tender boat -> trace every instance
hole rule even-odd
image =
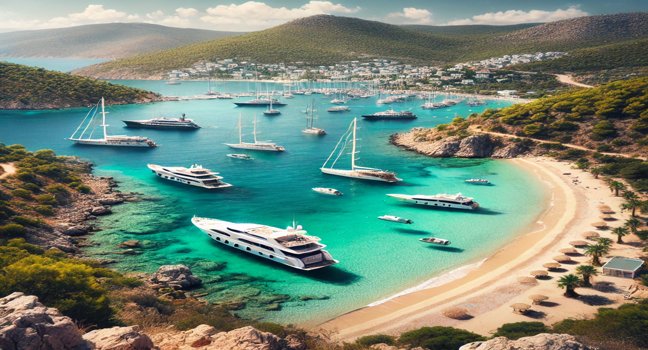
[[[132,128],[166,129],[185,130],[195,130],[201,128],[191,119],[186,119],[184,112],[180,118],[170,118],[162,117],[145,120],[123,120],[127,127]]]
[[[244,160],[252,160],[254,159],[250,156],[246,154],[227,154],[226,156],[230,158]]]
[[[338,190],[333,188],[328,188],[316,187],[311,189],[314,191],[322,194],[338,196],[342,196],[343,194],[342,192]]]
[[[480,178],[471,178],[473,179],[469,179],[465,180],[466,183],[482,185],[490,185],[491,183],[489,180]]]
[[[253,135],[254,139],[254,143],[246,142],[242,142],[242,118],[240,114],[238,123],[239,129],[239,143],[235,144],[225,143],[228,147],[236,149],[243,149],[259,151],[281,152],[286,151],[284,147],[268,141],[257,141],[256,122],[256,115],[253,122],[254,128]]]
[[[473,210],[479,208],[479,204],[469,197],[466,197],[460,194],[451,195],[447,194],[425,195],[387,194],[388,196],[404,201],[420,205],[443,208],[456,209]]]
[[[350,108],[347,106],[334,106],[327,109],[327,112],[335,113],[344,112],[350,111]]]
[[[363,115],[361,116],[367,120],[411,120],[418,118],[412,112],[408,111],[396,111],[392,109],[388,109],[390,110],[375,113],[367,115]]]
[[[309,271],[324,268],[338,263],[325,248],[326,246],[320,243],[320,238],[310,235],[300,226],[294,225],[284,229],[253,223],[236,223],[210,218],[194,217],[191,222],[215,241],[244,252],[301,270]]]
[[[378,219],[386,221],[390,221],[400,223],[411,224],[414,222],[410,219],[407,219],[396,216],[390,215],[381,215],[383,216],[379,216]]]
[[[432,244],[440,245],[447,246],[445,245],[450,245],[451,242],[448,240],[440,238],[432,237],[429,237],[425,238],[420,238],[419,241]]]
[[[173,181],[189,185],[210,189],[217,189],[230,187],[233,185],[221,181],[222,177],[217,175],[220,173],[215,172],[196,164],[191,165],[189,168],[183,167],[171,167],[152,164],[147,164],[148,168],[159,177],[166,180]]]

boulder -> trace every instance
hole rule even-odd
[[[187,350],[191,349],[202,350],[300,350],[300,348],[291,348],[286,341],[270,333],[260,331],[250,326],[240,328],[227,332],[218,332],[213,327],[206,325],[201,325],[193,329],[175,334],[163,333],[154,335],[154,343],[162,350]],[[300,343],[294,345],[301,346],[303,345]]]
[[[68,228],[64,230],[63,231],[62,233],[68,236],[82,236],[88,234],[89,230],[89,226],[80,225],[76,225]]]
[[[108,215],[112,213],[112,211],[110,207],[106,206],[99,206],[91,208],[90,213],[91,215],[96,216]]]
[[[499,337],[484,341],[469,343],[463,346],[458,350],[592,350],[594,349],[576,341],[575,337],[567,334],[551,334],[544,333],[533,336],[525,337],[516,340],[511,340],[505,337]]]
[[[145,350],[152,349],[154,345],[151,339],[146,335],[139,332],[139,326],[131,326],[129,327],[115,327],[95,330],[83,335],[83,339],[94,345],[94,349],[99,350]]]
[[[141,244],[139,240],[128,240],[123,242],[118,245],[119,248],[137,248],[141,247]]]
[[[199,278],[195,277],[189,267],[182,265],[163,265],[158,270],[151,278],[151,282],[167,286],[176,289],[189,289],[200,286],[202,282]]]
[[[57,309],[47,307],[40,303],[36,296],[27,296],[18,291],[0,299],[0,349],[7,350],[39,350],[43,349],[56,350],[82,350],[91,349],[91,345],[84,340],[72,319],[68,317],[61,315]]]
[[[106,197],[105,198],[101,198],[98,202],[102,205],[115,205],[122,204],[124,201],[124,199],[120,197]]]

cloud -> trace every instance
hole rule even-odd
[[[432,14],[429,10],[425,9],[421,9],[410,7],[405,7],[401,12],[397,12],[389,13],[386,18],[388,22],[400,24],[433,24]]]
[[[177,8],[175,11],[177,15],[178,16],[184,18],[196,16],[199,12],[197,9],[193,8],[184,8],[180,7],[182,8]]]
[[[450,25],[483,24],[498,25],[502,25],[522,23],[535,23],[555,21],[588,15],[588,13],[582,10],[577,6],[571,6],[565,9],[557,9],[553,11],[537,10],[524,11],[520,10],[511,10],[485,13],[464,19],[454,20],[447,23]]]
[[[67,27],[87,24],[117,22],[130,22],[143,20],[136,14],[131,14],[113,9],[106,9],[104,5],[90,4],[81,12],[70,13],[64,16],[54,17],[46,20],[28,19],[17,19],[17,15],[9,20],[3,20],[0,25],[4,28],[13,29],[37,29],[50,28]]]
[[[207,8],[206,15],[199,18],[204,22],[212,24],[214,29],[241,30],[255,30],[265,28],[286,22],[295,19],[320,14],[350,14],[359,11],[360,7],[350,8],[341,4],[333,3],[329,1],[316,1],[312,0],[307,3],[299,7],[292,8],[282,7],[273,7],[263,2],[253,1],[249,1],[239,4],[220,5],[213,7]]]

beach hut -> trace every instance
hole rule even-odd
[[[547,296],[538,294],[535,294],[528,297],[532,300],[532,304],[535,305],[539,305],[543,302],[549,299]]]
[[[562,253],[566,255],[576,255],[580,254],[576,249],[572,248],[563,248],[565,249],[560,249],[560,253]]]
[[[609,260],[602,268],[603,274],[611,276],[629,278],[635,278],[637,273],[641,268],[644,263],[642,259],[630,258],[616,256]]]
[[[524,303],[516,303],[511,305],[512,309],[513,308],[513,313],[524,314],[530,310],[532,306]]]
[[[600,234],[598,232],[594,231],[588,231],[583,233],[583,238],[590,240],[595,240],[599,238],[600,236]]]
[[[585,241],[581,240],[577,240],[575,241],[568,242],[571,246],[579,248],[585,247],[590,244],[589,243]]]
[[[529,285],[536,285],[537,283],[536,279],[533,277],[518,277],[517,280],[520,284]]]
[[[533,270],[535,271],[531,271],[530,274],[537,279],[542,279],[548,277],[548,272],[544,270]]]
[[[551,262],[543,264],[543,267],[547,268],[550,271],[554,271],[560,268],[561,268],[561,264],[556,262]]]
[[[453,319],[460,320],[464,320],[472,318],[473,317],[469,314],[467,309],[459,307],[453,307],[443,311],[442,314],[446,317]]]
[[[602,221],[600,222],[596,222],[592,223],[592,227],[593,226],[598,229],[607,229],[608,227],[607,223]]]
[[[568,256],[564,255],[558,255],[560,256],[556,256],[553,258],[556,262],[561,263],[570,263],[574,261]]]

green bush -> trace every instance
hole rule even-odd
[[[30,182],[25,182],[20,185],[21,188],[29,191],[33,193],[39,193],[41,189],[40,186]]]
[[[395,337],[389,335],[379,334],[374,335],[370,335],[361,337],[356,340],[356,344],[365,347],[369,347],[372,345],[383,343],[389,345],[395,345],[396,341]]]
[[[43,221],[37,218],[35,218],[24,216],[16,216],[11,219],[16,223],[24,226],[39,227],[43,224]]]
[[[77,190],[81,193],[87,194],[92,192],[91,188],[88,186],[84,184],[81,184],[76,187]]]
[[[25,227],[19,224],[15,223],[11,223],[0,226],[0,238],[9,238],[18,237],[23,235],[27,232],[26,231]]]
[[[536,335],[542,333],[547,333],[551,331],[546,325],[541,322],[517,322],[515,323],[507,323],[498,328],[494,336],[496,337],[503,336],[513,340],[523,337]]]
[[[42,195],[37,195],[35,198],[38,203],[45,205],[56,206],[58,203],[55,196],[51,194],[40,194]]]
[[[64,205],[70,202],[70,194],[68,190],[65,185],[59,184],[51,184],[53,185],[48,185],[45,189],[48,193],[53,194],[55,198],[57,203],[60,205]]]
[[[33,210],[38,213],[46,216],[50,216],[54,215],[54,210],[52,206],[50,205],[37,205],[33,207]]]
[[[17,197],[28,200],[32,199],[32,194],[30,191],[23,189],[19,188],[21,189],[16,189],[11,192],[14,197]]]
[[[465,330],[448,327],[434,326],[436,327],[425,327],[415,330],[403,333],[398,339],[398,343],[402,345],[408,345],[412,347],[420,346],[424,348],[438,350],[455,350],[464,344],[476,341],[485,340],[482,336]]]

